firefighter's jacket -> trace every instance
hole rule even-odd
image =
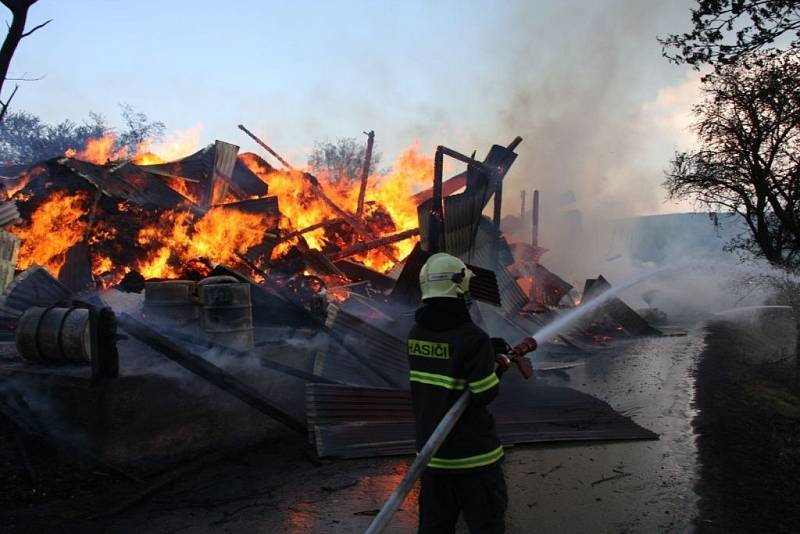
[[[472,322],[464,302],[460,299],[437,298],[428,300],[416,313],[416,323],[411,330],[407,342],[411,392],[416,424],[416,445],[419,452],[447,411],[468,388],[472,393],[472,398],[465,412],[428,465],[433,471],[465,472],[490,466],[503,458],[503,450],[496,432],[494,419],[485,406],[498,395],[499,381],[494,369],[495,365],[494,349],[487,334]]]

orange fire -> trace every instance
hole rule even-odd
[[[66,251],[84,238],[88,223],[81,220],[87,205],[87,197],[84,193],[68,194],[59,190],[51,194],[48,199],[33,212],[30,222],[22,223],[11,228],[12,232],[22,240],[19,255],[18,268],[25,269],[36,263],[46,268],[56,276],[65,261]]]
[[[133,163],[141,165],[164,163],[176,160],[184,157],[198,150],[200,146],[200,137],[203,126],[199,124],[185,130],[179,130],[169,135],[162,142],[156,142],[147,140],[137,146],[137,151],[132,159]]]
[[[162,163],[182,158],[198,149],[202,125],[195,125],[191,129],[173,132],[162,142],[145,141],[137,146],[136,154],[131,158],[134,163],[142,165]],[[126,159],[129,155],[127,149],[117,147],[117,138],[113,132],[108,132],[100,137],[88,139],[83,150],[79,151],[74,148],[67,149],[64,154],[66,157],[78,159],[96,164],[103,165],[110,161],[116,161]]]
[[[19,175],[12,184],[10,180],[6,182],[5,190],[8,198],[12,197],[17,193],[28,185],[32,179],[45,174],[48,172],[47,168],[43,165],[38,165],[31,168]]]
[[[193,260],[203,258],[211,263],[240,264],[236,257],[261,245],[267,232],[273,230],[264,216],[222,207],[213,208],[200,218],[187,211],[169,210],[162,213],[157,223],[152,223],[155,213],[137,212],[131,204],[121,202],[117,212],[141,221],[142,227],[126,225],[115,227],[113,222],[94,224],[88,243],[92,252],[92,270],[95,276],[104,276],[104,281],[118,281],[127,272],[135,268],[146,278],[173,278],[183,275],[183,268]],[[272,257],[277,258],[303,239],[310,248],[323,249],[347,248],[357,241],[383,237],[417,227],[417,206],[411,195],[431,183],[433,160],[421,155],[417,146],[411,146],[399,157],[388,174],[370,176],[362,222],[372,235],[363,237],[344,224],[334,230],[321,228],[280,243],[272,251]],[[86,236],[90,201],[88,193],[72,193],[52,192],[32,213],[31,221],[17,225],[11,230],[23,240],[19,256],[19,268],[23,269],[35,262],[57,275],[65,260],[66,251]],[[340,219],[340,215],[315,194],[300,172],[276,172],[261,166],[255,156],[244,154],[239,157],[269,185],[269,194],[278,196],[282,217],[280,227],[283,234],[325,221]],[[139,146],[132,161],[140,165],[161,163],[182,158],[198,149],[200,126],[173,135],[160,144],[145,143]],[[89,140],[83,150],[70,149],[64,155],[103,165],[126,157],[125,149],[118,149],[112,132],[99,138]],[[340,208],[355,217],[359,188],[359,178],[344,178],[335,183],[320,175],[320,182],[326,194]],[[402,259],[411,251],[418,237],[389,245],[390,255],[382,249],[374,249],[352,258],[385,273],[394,266],[393,258]],[[196,201],[197,192],[192,184],[179,179],[164,178],[166,184],[188,198]],[[126,243],[126,265],[116,265],[115,252],[123,254],[116,243]]]
[[[179,268],[191,260],[204,257],[214,263],[239,264],[236,254],[243,254],[252,247],[261,243],[267,228],[263,216],[224,208],[213,208],[196,222],[189,212],[168,211],[162,217],[158,225],[142,228],[139,232],[137,238],[139,244],[155,250],[136,267],[145,278],[167,278],[180,276]]]
[[[116,148],[116,137],[113,132],[109,132],[98,138],[92,138],[88,140],[84,149],[79,152],[72,148],[65,150],[65,157],[74,158],[93,163],[103,165],[111,161],[121,160],[127,158],[127,150],[124,148]]]
[[[393,234],[417,227],[417,207],[411,196],[415,190],[428,185],[432,180],[433,160],[419,154],[418,147],[412,146],[404,151],[395,163],[390,173],[384,176],[376,175],[370,177],[366,196],[365,217],[375,212],[379,207],[390,216],[393,225],[387,227],[365,224],[379,237]],[[282,213],[281,228],[286,232],[303,229],[321,222],[341,218],[333,209],[316,195],[299,172],[272,172],[260,165],[257,159],[248,154],[243,154],[242,158],[246,165],[269,185],[269,194],[278,196],[280,209]],[[320,182],[325,192],[338,206],[352,214],[356,213],[359,189],[358,180],[345,178],[333,183],[319,175]],[[374,269],[385,272],[395,264],[381,249],[374,249],[352,258]],[[325,230],[320,228],[303,234],[309,247],[321,249],[325,246]],[[402,259],[411,251],[418,238],[413,237],[392,245],[394,257]],[[297,239],[280,243],[273,253],[273,257],[278,257],[296,243]]]

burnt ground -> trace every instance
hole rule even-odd
[[[689,371],[703,348],[702,332],[687,337],[642,339],[614,346],[595,354],[586,354],[582,364],[570,370],[570,380],[560,383],[598,396],[662,437],[658,441],[603,442],[517,447],[508,450],[505,465],[511,500],[507,518],[509,532],[684,532],[694,516],[693,475],[695,467],[690,407],[693,387]],[[161,476],[166,483],[149,490],[159,477],[151,477],[139,484],[120,479],[92,491],[93,480],[73,479],[79,497],[71,498],[69,484],[49,496],[49,504],[8,511],[5,517],[14,516],[13,523],[0,520],[11,532],[108,532],[112,533],[235,532],[363,532],[382,503],[401,479],[410,461],[409,457],[314,462],[302,438],[276,432],[269,442],[244,453],[198,461],[196,469],[184,470],[180,467]],[[412,493],[393,520],[391,532],[410,533],[416,531],[416,495]]]
[[[800,532],[800,396],[792,389],[794,377],[794,363],[789,356],[791,346],[780,346],[779,339],[786,336],[786,332],[770,331],[778,327],[768,324],[757,327],[718,322],[707,326],[706,348],[698,365],[696,403],[699,413],[693,425],[697,434],[700,463],[700,481],[697,486],[700,514],[695,523],[699,532]]]
[[[101,466],[80,464],[41,438],[23,433],[5,417],[0,414],[0,501],[0,531],[13,531],[22,525],[26,525],[36,518],[41,518],[45,524],[52,525],[72,520],[98,499],[98,495],[121,494],[133,486],[135,482]]]
[[[508,517],[509,532],[688,532],[693,522],[703,532],[790,531],[800,524],[798,508],[798,400],[787,393],[787,362],[773,362],[782,358],[776,332],[724,322],[679,338],[646,338],[586,357],[584,364],[570,370],[569,386],[594,394],[662,437],[657,441],[551,445],[512,448],[507,452],[506,471],[511,499]],[[26,437],[21,448],[15,427],[0,417],[0,531],[7,532],[278,532],[362,532],[407,469],[408,457],[317,462],[301,438],[277,430],[268,442],[237,453],[205,456],[137,483],[97,465],[76,466],[70,454],[60,453],[36,438]],[[413,492],[393,521],[392,532],[414,532],[417,512]],[[699,517],[693,487],[702,498]],[[693,427],[702,435],[696,444]],[[766,355],[773,364],[758,360]]]

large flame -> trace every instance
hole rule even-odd
[[[187,211],[170,210],[153,212],[126,201],[119,202],[115,208],[106,204],[91,218],[96,222],[88,233],[89,192],[48,191],[45,201],[34,200],[30,221],[16,225],[11,230],[23,240],[18,267],[23,269],[36,262],[57,275],[65,260],[66,251],[88,234],[93,273],[107,283],[118,281],[127,272],[135,268],[146,278],[172,278],[182,276],[189,264],[201,258],[211,265],[218,263],[238,265],[240,255],[256,252],[260,255],[270,250],[263,240],[273,228],[268,217],[218,206],[200,217]],[[280,228],[283,234],[331,220],[340,221],[279,243],[272,251],[272,259],[277,258],[302,240],[304,246],[332,252],[366,241],[413,229],[417,226],[417,206],[411,194],[431,183],[433,163],[431,159],[420,154],[418,145],[404,150],[388,173],[370,176],[360,225],[368,229],[369,235],[364,235],[341,220],[340,214],[318,196],[300,172],[279,172],[261,165],[256,157],[245,153],[239,157],[269,186],[269,195],[278,195],[281,214]],[[198,150],[201,125],[173,134],[161,143],[142,143],[131,161],[141,165],[173,161]],[[103,165],[126,157],[125,151],[118,148],[112,132],[99,138],[90,140],[82,150],[69,149],[65,155]],[[351,217],[356,216],[359,187],[359,177],[345,177],[334,182],[325,176],[318,176],[327,196]],[[417,238],[411,238],[352,257],[375,270],[386,272],[411,251]],[[182,180],[165,178],[165,183],[193,201],[197,193]]]
[[[162,141],[157,142],[150,140],[145,141],[137,146],[137,151],[132,159],[133,163],[141,165],[164,163],[182,158],[196,151],[200,148],[200,138],[203,127],[200,123],[186,130],[179,130],[169,135]]]
[[[261,243],[267,229],[266,222],[262,216],[221,207],[212,209],[196,222],[189,212],[167,211],[161,218],[158,224],[142,228],[137,235],[138,244],[151,251],[136,267],[145,278],[167,278],[179,276],[183,266],[193,259],[204,258],[214,263],[239,264],[238,255],[246,254],[247,250]]]
[[[433,161],[419,153],[419,148],[415,145],[405,150],[395,162],[391,171],[386,176],[376,175],[370,176],[364,213],[364,223],[373,233],[375,238],[417,228],[417,207],[411,196],[415,190],[425,186],[431,182]],[[278,196],[282,215],[281,228],[286,231],[301,230],[321,222],[341,218],[325,201],[318,197],[299,172],[273,172],[261,165],[256,157],[243,153],[242,158],[248,167],[269,185],[270,194]],[[348,177],[343,178],[334,183],[323,176],[318,176],[324,191],[339,207],[352,214],[356,213],[359,191],[358,180]],[[324,250],[330,243],[341,248],[349,244],[323,227],[303,234],[308,247]],[[385,272],[392,268],[394,261],[381,249],[374,249],[353,258],[374,269]],[[411,251],[418,238],[410,238],[391,245],[392,256],[402,259]],[[279,256],[298,240],[294,239],[282,243],[274,250],[273,257]]]
[[[55,191],[34,211],[29,222],[21,223],[11,228],[12,232],[22,240],[19,255],[18,268],[24,269],[36,263],[46,268],[52,273],[57,275],[65,260],[65,255],[68,249],[83,239],[87,229],[87,223],[81,219],[86,211],[87,196],[81,192],[71,195],[62,191]]]
[[[135,153],[131,159],[134,163],[142,165],[168,162],[181,158],[199,149],[200,137],[202,130],[202,125],[198,124],[186,130],[179,130],[169,135],[162,141],[147,140],[139,144]],[[114,132],[110,131],[99,137],[88,139],[84,148],[80,151],[75,148],[70,148],[65,151],[64,156],[102,165],[110,161],[117,161],[125,159],[129,156],[127,149],[117,145],[118,140]]]
[[[72,148],[65,150],[65,157],[75,158],[93,163],[103,165],[110,161],[124,160],[127,156],[127,149],[117,147],[116,137],[113,132],[108,132],[102,136],[97,138],[92,138],[88,140],[84,149],[79,152]]]

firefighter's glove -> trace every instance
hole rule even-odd
[[[501,374],[510,368],[511,362],[510,358],[504,354],[496,354],[495,359],[497,366],[496,373]]]
[[[510,354],[513,348],[507,341],[502,338],[492,337],[491,341],[495,355],[501,355]]]

